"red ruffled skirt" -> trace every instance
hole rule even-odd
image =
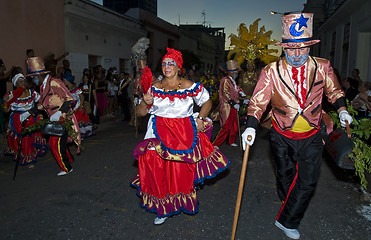
[[[206,179],[212,178],[228,167],[229,161],[219,150],[214,148],[206,134],[202,133],[197,133],[195,124],[193,118],[170,119],[158,117],[154,117],[153,128],[156,138],[146,139],[139,143],[135,149],[133,154],[138,160],[139,173],[130,184],[138,189],[137,193],[141,200],[141,205],[148,211],[155,213],[160,217],[169,216],[183,212],[189,214],[195,214],[198,210],[198,202],[196,190]]]
[[[94,132],[93,124],[88,115],[85,109],[81,109],[80,111],[79,107],[74,113],[76,117],[76,119],[78,123],[79,128],[81,137],[81,139],[84,139],[90,136],[95,135],[95,130]]]
[[[47,151],[47,143],[45,139],[40,132],[34,132],[23,136],[22,141],[22,147],[20,153],[20,160],[19,165],[25,165],[37,162],[37,157],[45,155]],[[3,151],[5,155],[12,156],[14,160],[18,157],[17,156],[22,129],[22,126],[19,117],[21,113],[13,113],[10,117],[8,127],[6,131],[6,136],[8,144],[7,148]],[[30,116],[24,123],[24,129],[31,126],[36,123],[40,119]]]

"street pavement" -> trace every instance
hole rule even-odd
[[[59,169],[50,151],[47,155],[39,159],[34,168],[19,167],[15,181],[13,181],[14,162],[8,157],[0,155],[0,239],[56,239],[123,239],[127,240],[136,239],[144,240],[151,239],[200,239],[204,240],[230,239],[234,215],[243,155],[239,148],[224,145],[219,149],[231,160],[230,168],[216,178],[209,181],[198,190],[199,212],[194,215],[180,214],[170,218],[162,225],[156,226],[152,223],[156,215],[147,212],[139,206],[139,199],[136,195],[136,190],[129,186],[129,182],[138,172],[137,162],[132,156],[133,149],[144,136],[143,132],[136,134],[135,129],[117,118],[105,121],[98,126],[97,135],[84,140],[82,154],[76,155],[72,173],[61,177],[57,176]],[[325,152],[320,179],[315,193],[299,229],[303,240],[320,240],[371,239],[371,211],[369,194],[361,191],[351,172],[345,172],[334,165]],[[251,148],[236,236],[240,240],[255,239],[274,240],[289,239],[273,224],[281,205],[276,193],[274,169],[268,141],[268,129],[259,129],[255,144]],[[6,141],[4,135],[0,135],[0,150],[5,149]],[[215,137],[219,125],[215,123],[213,133]],[[75,154],[76,148],[72,146],[71,150]]]

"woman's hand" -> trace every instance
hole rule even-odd
[[[197,127],[197,132],[203,132],[205,127],[204,122],[204,121],[198,118],[196,119]]]
[[[153,103],[153,95],[151,93],[151,87],[147,92],[145,95],[144,93],[143,100],[147,106],[148,105],[154,104]]]

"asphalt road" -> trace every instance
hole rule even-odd
[[[12,181],[14,165],[10,158],[0,155],[0,239],[141,239],[200,239],[204,240],[230,239],[242,162],[242,155],[238,147],[222,146],[221,150],[231,161],[230,168],[215,179],[207,182],[198,192],[199,212],[195,215],[180,214],[168,219],[163,225],[157,226],[153,225],[154,215],[139,207],[139,199],[136,195],[136,190],[129,186],[129,182],[137,173],[137,162],[131,155],[135,146],[143,137],[144,133],[135,134],[135,129],[126,122],[111,120],[100,124],[96,136],[84,140],[82,154],[75,156],[74,171],[69,175],[58,177],[59,168],[50,152],[39,160],[33,169],[19,166],[16,181]],[[361,191],[351,174],[338,169],[324,152],[320,179],[315,193],[300,227],[301,239],[310,240],[318,240],[371,239],[371,208],[369,195]],[[280,206],[275,187],[275,174],[267,138],[268,131],[262,128],[258,133],[257,139],[250,152],[247,174],[237,230],[236,238],[241,240],[254,239],[274,240],[287,239],[281,230],[273,225]],[[0,151],[5,148],[6,141],[4,135],[0,135]],[[218,128],[217,123],[214,128],[214,136]],[[72,146],[72,153],[77,150]]]

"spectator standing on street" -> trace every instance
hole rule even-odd
[[[228,167],[229,162],[223,154],[213,146],[204,132],[204,122],[212,106],[208,91],[201,84],[179,77],[183,62],[181,52],[167,47],[167,53],[162,59],[162,70],[164,75],[163,79],[152,84],[152,74],[148,67],[143,69],[142,83],[147,82],[141,86],[145,93],[137,108],[139,116],[151,115],[148,124],[145,139],[137,145],[133,154],[138,160],[139,173],[131,184],[138,189],[137,195],[141,198],[141,204],[147,211],[157,214],[153,224],[162,224],[169,217],[182,212],[189,214],[194,214],[198,212],[197,186],[203,183],[205,179],[211,178]],[[193,107],[195,103],[201,107],[198,117],[193,117]]]
[[[93,131],[92,135],[97,127],[96,124],[99,124],[99,117],[95,116],[93,112],[94,106],[98,106],[96,94],[94,87],[94,85],[91,81],[91,75],[86,72],[84,73],[82,82],[79,86],[82,92],[82,96],[81,103],[82,106],[85,110],[93,124]],[[80,124],[79,122],[80,130],[81,128],[85,123]]]
[[[106,97],[105,93],[107,90],[107,85],[105,79],[105,70],[101,65],[97,65],[99,66],[96,66],[94,76],[94,88],[95,88],[98,105],[98,110],[99,114],[98,114],[101,118],[105,113],[106,109],[108,106],[107,98]]]
[[[130,84],[132,80],[130,77],[129,73],[122,73],[124,72],[120,73],[120,81],[118,94],[118,98],[120,103],[120,107],[122,107],[122,112],[124,113],[124,117],[123,121],[130,121],[131,119],[131,110],[132,112],[131,105],[131,101],[128,95],[128,91],[129,85]]]
[[[72,70],[70,68],[70,64],[69,60],[65,59],[65,61],[64,59],[62,63],[63,65],[64,73],[70,73],[72,76]]]
[[[371,112],[371,103],[370,99],[371,83],[369,82],[362,82],[361,86],[359,88],[359,93],[354,99],[352,102],[352,105],[354,109],[358,112],[357,118],[368,118]]]
[[[6,71],[6,67],[2,59],[0,59],[0,100],[1,106],[3,103],[3,98],[4,96],[7,92],[8,87],[7,86],[11,74],[14,69],[14,65],[7,73]],[[0,131],[1,133],[5,133],[5,115],[2,108],[0,110]]]
[[[117,100],[117,87],[114,79],[114,75],[112,73],[108,73],[106,78],[107,84],[107,93],[108,103],[107,112],[106,112],[108,117],[112,117],[114,116],[115,108]]]
[[[355,79],[348,77],[346,77],[342,82],[342,86],[345,93],[345,98],[350,102],[356,97],[359,92],[358,89],[358,81],[355,80]]]
[[[278,43],[284,50],[285,57],[266,66],[262,71],[248,107],[247,127],[242,136],[243,145],[253,145],[260,118],[270,102],[272,106],[272,127],[270,131],[270,143],[277,171],[277,189],[279,198],[283,203],[274,224],[285,233],[290,239],[300,239],[298,228],[315,190],[316,185],[319,178],[323,146],[320,128],[322,116],[322,96],[325,95],[338,111],[341,125],[345,127],[345,121],[352,122],[352,118],[346,110],[345,95],[328,60],[309,56],[309,46],[316,44],[320,40],[312,40],[312,29],[313,13],[297,13],[282,16],[282,43]],[[253,137],[250,141],[247,136]]]
[[[363,81],[361,79],[359,75],[360,73],[359,69],[355,68],[354,70],[353,68],[352,74],[352,78],[357,81],[359,86],[360,86]]]

